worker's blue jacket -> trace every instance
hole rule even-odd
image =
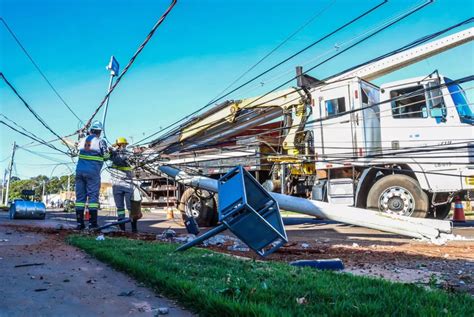
[[[76,168],[76,173],[94,174],[100,177],[101,169],[104,161],[108,159],[110,155],[107,150],[107,146],[105,141],[97,136],[92,134],[80,140],[78,147],[79,151],[79,159]]]

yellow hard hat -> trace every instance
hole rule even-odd
[[[119,145],[128,145],[128,143],[127,139],[123,137],[120,137],[116,139],[116,144]]]

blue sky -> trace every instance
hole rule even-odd
[[[317,0],[226,0],[179,0],[177,5],[160,28],[111,97],[107,125],[108,136],[112,139],[121,136],[136,140],[188,114],[204,105],[244,71],[320,10],[327,7],[323,13],[246,77],[254,75],[286,57],[381,1]],[[105,68],[111,55],[115,56],[124,67],[157,19],[168,5],[170,1],[144,0],[127,1],[121,0],[0,0],[0,14],[7,22],[56,88],[81,118],[86,120],[104,96],[108,82],[108,73]],[[474,15],[474,1],[438,0],[426,8],[312,72],[313,77],[322,78],[400,46],[420,37],[459,22]],[[76,130],[79,124],[54,94],[0,23],[0,69],[38,113],[59,133],[65,135]],[[294,66],[304,64],[341,43],[377,25],[422,1],[393,0],[354,25],[323,42],[259,80],[265,84],[250,85],[229,97],[233,99],[253,96],[268,91],[293,76]],[[375,84],[431,73],[435,68],[453,78],[471,75],[474,68],[474,45],[470,43],[378,79]],[[46,140],[55,137],[41,126],[4,84],[0,82],[0,111]],[[19,149],[14,173],[23,178],[39,174],[58,175],[66,173],[67,168]],[[30,141],[1,125],[0,130],[0,167],[2,171],[7,165],[12,142],[24,145]],[[64,162],[68,159],[42,146],[29,148]],[[281,74],[280,80],[273,79]]]

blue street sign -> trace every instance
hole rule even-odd
[[[116,60],[114,56],[111,56],[110,62],[106,68],[110,71],[112,76],[117,76],[119,72],[119,64],[117,60]]]

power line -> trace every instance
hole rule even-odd
[[[0,119],[0,123],[3,124],[11,129],[16,132],[24,136],[42,144],[60,152],[61,152],[69,156],[70,154],[59,149],[49,144],[35,138],[15,128],[4,121]]]
[[[4,114],[0,114],[3,118],[7,120],[23,131],[29,138],[35,140],[36,142],[40,142],[40,145],[45,145],[53,149],[62,153],[66,153],[62,151],[61,150],[45,141],[41,138],[32,132],[26,129],[13,120],[9,118],[5,115]],[[17,148],[20,148],[18,145]],[[18,132],[19,131],[15,130],[16,131]]]
[[[463,78],[455,80],[451,82],[437,85],[426,88],[422,88],[413,92],[396,97],[381,101],[377,103],[367,105],[367,106],[340,113],[339,116],[345,115],[350,113],[364,110],[378,105],[400,100],[418,95],[423,94],[428,91],[442,87],[474,80],[474,76],[468,76]],[[222,142],[211,144],[207,143],[204,147],[199,148],[200,143],[198,143],[191,141],[185,141],[185,144],[192,145],[197,145],[198,147],[193,149],[192,151],[200,150],[204,148],[213,147],[224,144],[228,144],[231,140],[238,140],[235,138],[231,139],[227,139]],[[251,135],[252,136],[258,136],[274,132],[286,130],[292,128],[293,126],[276,128],[272,129]],[[309,121],[306,125],[313,123],[325,121],[335,118],[336,116],[326,116],[315,120]],[[391,111],[391,109],[380,111],[379,112]],[[153,153],[149,153],[148,156],[149,157],[155,154]],[[172,143],[167,146],[173,146],[174,143]],[[287,102],[293,102],[291,100]]]
[[[4,74],[0,72],[0,76],[13,92],[22,102],[26,107],[42,125],[58,138],[67,146],[70,151],[72,151],[71,149],[65,140],[51,128],[49,126],[36,112],[24,99],[13,86],[7,79],[4,75]]]
[[[50,157],[46,155],[42,154],[38,152],[32,151],[22,147],[18,147],[18,149],[21,149],[32,154],[48,160],[58,163],[70,164],[72,162],[67,162],[61,161],[55,158]]]
[[[422,88],[407,94],[385,100],[355,109],[350,110],[335,114],[335,115],[323,117],[306,122],[306,126],[317,123],[319,123],[349,114],[359,112],[376,106],[395,101],[401,100],[421,94],[423,94],[427,91],[429,91],[443,87],[467,82],[474,80],[474,75],[470,75],[453,81],[449,83],[441,84],[427,88]],[[258,136],[268,134],[273,132],[280,131],[288,130],[297,125],[291,125],[291,126],[276,128],[259,133],[253,135]],[[261,105],[272,101],[280,98],[281,96],[273,99],[260,104],[255,105],[254,107],[257,107]],[[299,96],[284,103],[288,104],[295,101],[299,99]],[[214,122],[208,123],[209,125],[218,123],[224,120],[219,119]],[[176,142],[168,145],[168,147],[178,144],[182,142]],[[203,126],[199,126],[192,129],[186,131],[189,132],[195,129],[198,129]],[[184,143],[193,144],[193,141],[184,141]],[[378,112],[392,111],[391,109]]]
[[[219,96],[227,91],[231,87],[259,65],[266,59],[269,57],[280,48],[284,45],[291,39],[300,32],[331,7],[337,0],[333,0],[326,6],[322,9],[317,11],[312,17],[299,27],[275,47],[261,58],[254,64],[240,75],[225,88],[211,100],[208,104],[211,103],[212,105],[212,100],[219,98]]]
[[[407,12],[401,15],[392,21],[376,30],[370,34],[341,51],[327,58],[321,62],[302,73],[306,74],[310,71],[320,66],[345,52],[350,49],[369,39],[377,34],[411,15],[420,10],[426,6],[432,3],[432,0],[428,0],[422,4],[415,7],[411,9]],[[289,83],[299,76],[295,76],[278,86],[266,93],[262,95],[255,99],[244,107],[239,110],[241,110],[248,107],[253,104],[257,101],[267,96],[278,89]],[[260,105],[265,104],[283,97],[284,96],[280,96],[257,105],[253,105],[252,108],[257,107]],[[136,144],[141,142],[157,134],[157,132],[134,143]],[[297,93],[303,90],[302,88],[298,88],[293,92],[289,94]],[[223,121],[226,119],[222,119],[216,120],[216,122]],[[292,101],[296,100],[300,98],[300,95],[299,97],[292,100]],[[172,135],[172,133],[169,134]]]
[[[353,44],[333,55],[327,58],[321,62],[310,68],[302,73],[302,75],[306,74],[311,71],[331,60],[347,51],[374,36],[393,25],[422,9],[433,2],[433,0],[429,0],[424,3],[410,10],[406,13],[401,16],[388,24],[361,39]],[[298,76],[296,76],[276,87],[262,96],[260,96],[245,106],[247,107],[259,100],[260,100],[271,93],[276,91],[276,90],[281,88],[294,80],[298,78]]]
[[[273,66],[261,73],[253,77],[224,95],[207,103],[207,104],[188,115],[163,128],[147,137],[140,140],[133,144],[137,144],[142,142],[172,127],[180,122],[189,118],[199,112],[205,109],[211,105],[219,101],[252,82],[276,68],[304,52],[343,29],[364,17],[377,9],[389,1],[385,0],[384,1],[375,6],[353,19],[347,22],[331,32],[327,34],[295,53]]]
[[[1,20],[8,31],[12,36],[21,49],[31,62],[35,68],[43,78],[56,95],[71,113],[72,114],[81,122],[83,121],[78,117],[78,116],[59,93],[37,64],[33,59],[26,49],[22,44],[18,38],[14,33],[7,23],[3,17],[0,17],[0,21]]]
[[[109,90],[108,92],[102,100],[99,105],[95,110],[90,118],[82,129],[77,131],[73,134],[79,133],[84,129],[87,129],[90,125],[93,119],[98,112],[110,96],[111,94],[120,82],[123,77],[127,72],[133,64],[135,60],[147,44],[151,39],[158,27],[160,26],[177,2],[177,0],[172,0],[171,4],[155,24],[150,31],[145,39],[133,55],[121,73],[117,78],[115,82]]]

